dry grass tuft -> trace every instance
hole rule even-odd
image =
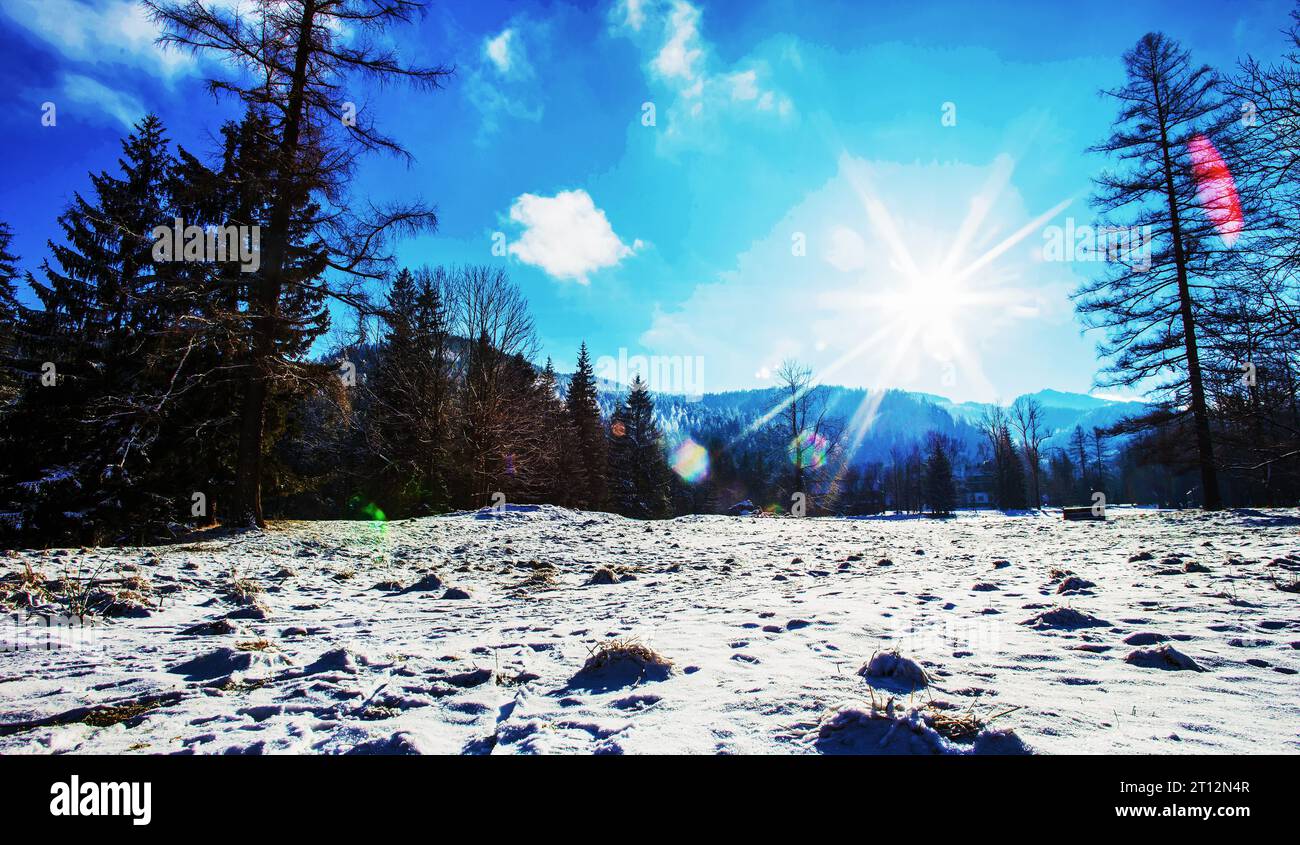
[[[142,715],[160,706],[161,702],[155,700],[128,703],[122,705],[97,707],[80,720],[85,724],[94,727],[109,727],[126,722]]]
[[[953,742],[971,742],[995,720],[1022,708],[1018,706],[1013,706],[987,716],[978,715],[973,705],[959,712],[950,704],[930,698],[924,702],[917,702],[914,695],[909,697],[905,705],[892,696],[882,694],[878,696],[875,690],[868,689],[870,710],[873,717],[894,719],[901,712],[917,711],[928,726],[945,738]]]
[[[270,651],[277,650],[275,645],[270,641],[265,638],[258,638],[260,639],[236,643],[236,649],[243,651]]]
[[[48,603],[53,599],[53,589],[58,586],[57,582],[48,581],[42,573],[34,571],[29,562],[24,562],[24,571],[6,574],[0,581],[0,605],[11,607],[28,607]]]
[[[619,663],[628,662],[640,665],[644,669],[672,670],[673,662],[634,638],[610,640],[593,647],[581,670],[582,673],[598,672]]]
[[[262,587],[253,579],[239,576],[237,569],[232,568],[225,592],[230,599],[241,605],[252,605],[257,604],[263,592]]]
[[[517,589],[524,590],[537,590],[553,588],[558,584],[553,568],[537,568],[532,571],[517,585]]]
[[[972,709],[958,713],[954,713],[936,708],[932,704],[922,710],[923,718],[937,733],[954,742],[973,742],[976,737],[984,728],[986,724]]]

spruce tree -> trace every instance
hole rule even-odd
[[[576,431],[571,417],[559,393],[558,380],[552,361],[548,356],[545,366],[537,380],[537,406],[545,441],[545,458],[540,468],[543,501],[572,507],[576,505],[575,492],[579,486],[581,469],[578,452]]]
[[[417,292],[414,278],[408,269],[402,268],[393,280],[382,313],[387,332],[380,345],[376,370],[373,380],[367,384],[371,391],[368,408],[371,453],[376,457],[376,478],[374,494],[383,510],[390,516],[400,517],[411,513],[420,498],[420,477],[423,464],[415,421],[417,416],[428,411],[421,401],[420,349],[417,340]]]
[[[18,301],[16,283],[19,276],[19,257],[11,252],[12,230],[7,222],[0,221],[0,415],[6,412],[17,396],[19,384],[18,377],[10,363],[15,358],[18,349],[19,321],[24,310]]]
[[[925,498],[932,514],[945,515],[951,514],[956,504],[956,492],[950,452],[952,447],[940,434],[932,432],[928,438],[924,477]]]
[[[664,455],[661,435],[654,417],[654,403],[646,384],[638,375],[632,384],[627,400],[613,415],[610,426],[609,473],[608,478],[611,505],[616,513],[636,518],[664,518],[671,514],[670,472]]]
[[[1020,452],[1012,439],[1009,428],[1004,426],[1000,432],[998,448],[1002,456],[998,462],[999,471],[998,507],[1003,510],[1020,510],[1026,508],[1026,476]]]
[[[570,380],[566,403],[576,440],[575,444],[579,467],[579,484],[574,503],[578,507],[597,510],[605,508],[608,497],[606,477],[607,461],[607,440],[598,402],[595,377],[585,341],[580,347],[576,369]]]
[[[175,343],[187,349],[182,385],[184,399],[174,420],[174,449],[168,470],[184,488],[206,494],[208,514],[201,520],[209,525],[229,516],[234,495],[235,456],[239,437],[239,410],[249,371],[248,341],[251,292],[259,274],[246,271],[237,254],[228,254],[225,260],[177,265],[179,293],[188,305],[170,331]],[[178,150],[172,195],[175,215],[187,225],[206,227],[256,227],[268,220],[267,190],[273,174],[268,116],[250,108],[239,121],[228,121],[221,129],[222,144],[210,163],[182,148]],[[303,327],[321,327],[319,301],[313,311],[300,310],[292,316]],[[284,428],[274,432],[283,442]],[[282,466],[276,476],[287,479]]]
[[[165,422],[173,407],[167,400],[175,383],[178,358],[168,334],[180,306],[174,295],[176,267],[153,262],[151,230],[169,217],[173,158],[160,120],[150,114],[123,142],[119,176],[104,172],[91,176],[93,192],[88,198],[78,192],[59,220],[65,243],[50,243],[53,261],[43,262],[44,281],[28,280],[44,308],[25,320],[22,357],[29,370],[17,408],[7,421],[6,476],[13,480],[26,528],[46,538],[90,542],[108,538],[137,540],[163,529],[179,517],[179,492],[154,462],[168,451]]]

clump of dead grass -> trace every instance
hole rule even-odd
[[[950,741],[958,743],[971,743],[994,721],[1022,708],[1014,705],[984,716],[978,713],[973,704],[962,710],[947,702],[930,697],[925,701],[917,701],[915,695],[909,697],[905,704],[891,695],[878,695],[874,689],[868,689],[870,714],[874,717],[893,719],[897,717],[899,709],[917,713],[927,726]]]
[[[43,573],[33,570],[29,562],[25,562],[23,571],[8,573],[0,579],[0,605],[7,607],[30,607],[51,602],[53,598],[53,589],[56,585],[47,580]]]
[[[635,638],[619,638],[600,643],[592,647],[583,666],[575,676],[575,680],[628,676],[631,680],[662,680],[673,672],[673,662]]]
[[[88,726],[101,728],[114,726],[135,719],[160,706],[161,702],[154,700],[148,700],[129,703],[115,706],[107,705],[96,708],[87,714],[81,721]]]
[[[553,568],[535,568],[516,586],[520,590],[533,590],[548,589],[557,585],[557,579]]]
[[[254,579],[239,576],[238,567],[232,567],[225,589],[225,595],[237,604],[246,606],[258,604],[264,591],[262,587]]]

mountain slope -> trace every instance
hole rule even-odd
[[[954,437],[973,452],[983,440],[977,422],[993,404],[973,402],[955,403],[943,396],[902,390],[870,391],[860,388],[826,386],[829,414],[843,421],[848,429],[854,420],[867,423],[851,462],[888,461],[891,450],[910,450],[913,443],[921,443],[930,430]],[[706,394],[695,401],[667,393],[656,394],[656,408],[663,430],[671,436],[697,436],[722,427],[747,427],[780,405],[782,395],[776,387]],[[1089,434],[1095,428],[1107,429],[1124,419],[1150,409],[1145,403],[1125,402],[1047,389],[1028,395],[1041,403],[1044,422],[1050,434],[1043,445],[1048,449],[1066,447],[1076,425]],[[621,385],[603,381],[601,388],[602,409],[612,410],[626,391]]]

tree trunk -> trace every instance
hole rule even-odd
[[[1170,154],[1165,118],[1159,95],[1159,82],[1154,85],[1157,109],[1161,116],[1160,130],[1166,193],[1169,211],[1182,322],[1202,487],[1202,502],[1204,510],[1217,510],[1222,508],[1217,479],[1209,417],[1205,397],[1197,345],[1191,297],[1186,268],[1186,259],[1181,236],[1181,223],[1173,180],[1173,165]]]
[[[287,105],[285,126],[279,149],[276,196],[269,222],[263,261],[264,275],[256,297],[259,313],[256,319],[250,374],[243,399],[235,484],[235,503],[231,514],[239,527],[265,527],[261,496],[261,477],[267,400],[272,372],[289,225],[296,198],[294,182],[308,61],[312,49],[311,32],[315,11],[315,0],[305,0],[298,35],[293,76]]]

